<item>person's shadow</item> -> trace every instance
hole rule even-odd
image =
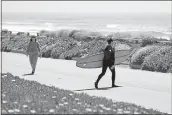
[[[29,73],[27,74],[23,74],[23,76],[33,75],[35,74]]]
[[[123,87],[121,86],[118,86],[114,87],[104,87],[96,89],[97,88],[84,89],[76,90],[72,90],[75,91],[81,91],[94,90],[108,90],[114,88]]]

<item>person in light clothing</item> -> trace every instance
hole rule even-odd
[[[29,56],[30,66],[31,64],[32,69],[32,73],[30,74],[34,74],[35,72],[36,67],[38,58],[40,53],[40,48],[38,42],[36,41],[36,37],[34,36],[32,36],[29,43],[27,48],[26,55]]]

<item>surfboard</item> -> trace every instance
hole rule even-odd
[[[76,63],[76,66],[82,68],[98,68],[102,67],[103,61],[104,53],[98,53],[100,54],[96,54],[88,56],[84,58],[79,59]],[[121,63],[122,62],[126,61],[126,58],[127,60],[131,52],[131,50],[118,50],[116,51],[115,52],[115,64],[117,65]]]

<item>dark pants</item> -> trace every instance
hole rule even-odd
[[[103,63],[102,72],[98,77],[98,79],[96,81],[97,85],[100,80],[105,74],[108,67],[109,67],[109,68],[112,73],[112,85],[116,84],[115,83],[115,69],[114,67],[111,71],[111,67],[115,64],[111,63],[109,65],[109,63],[104,61]]]

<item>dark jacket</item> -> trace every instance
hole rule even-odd
[[[105,65],[109,65],[107,66],[111,65],[109,66],[114,65],[115,57],[115,51],[112,47],[111,45],[107,45],[104,51],[106,51],[112,49],[112,52],[109,60],[105,60],[105,56],[104,55],[103,64]]]

